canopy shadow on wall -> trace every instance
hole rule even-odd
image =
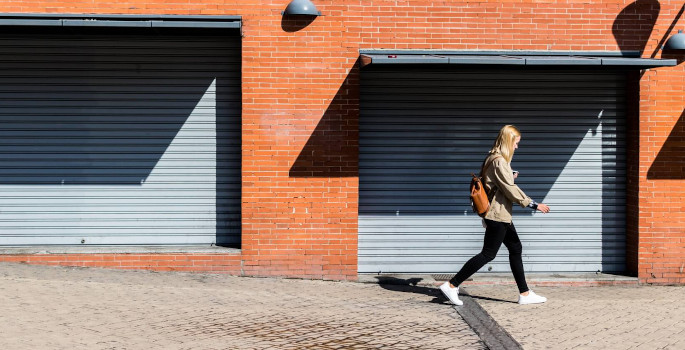
[[[559,52],[498,52],[494,51],[478,52],[390,50],[368,50],[361,53],[362,72],[387,70],[405,71],[409,74],[417,74],[422,71],[429,72],[433,69],[471,69],[482,71],[503,72],[504,77],[507,70],[523,72],[533,68],[539,72],[563,68],[570,72],[577,70],[606,70],[620,72],[636,69],[650,68],[676,65],[676,59],[648,59],[640,58],[638,52],[570,52],[566,54]],[[545,148],[553,148],[554,155],[566,159],[565,164],[575,154],[576,150],[588,133],[594,135],[601,124],[602,107],[588,107],[578,106],[579,110],[582,114],[582,122],[575,121],[563,126],[568,134],[563,146],[546,144],[549,140],[548,135],[524,132],[521,147],[516,153],[515,164],[534,164],[535,160],[546,155]],[[535,188],[528,194],[538,201],[544,200],[564,168],[547,169],[543,174],[538,169],[519,166],[521,175],[517,182],[524,188]],[[396,113],[401,114],[403,109],[430,106],[429,101],[421,101],[422,92],[428,87],[417,86],[410,92],[405,90],[397,102]],[[368,206],[360,201],[360,212],[369,209],[369,213],[395,215],[398,211],[421,215],[424,211],[418,206],[411,208],[394,208],[379,206]],[[377,86],[362,90],[361,105],[366,93],[391,96],[396,93],[392,86]],[[483,124],[479,132],[490,133],[494,137],[503,124]],[[515,101],[534,103],[538,97],[526,95],[523,90]],[[466,205],[451,207],[444,214],[459,212],[470,212],[470,208]],[[469,170],[461,174],[466,184],[469,171],[477,171],[481,164],[464,164]],[[439,197],[450,196],[436,187],[433,192]],[[397,179],[397,183],[412,183],[416,179]],[[530,210],[514,209],[520,215],[524,213],[532,215]],[[505,121],[509,111],[501,110],[500,115]],[[456,100],[453,106],[447,107],[451,110],[459,110]],[[436,214],[435,210],[426,208],[425,213]],[[479,105],[488,106],[488,102],[478,100]],[[419,116],[415,121],[417,127],[422,124]],[[411,107],[407,104],[414,100],[417,106]],[[417,176],[423,171],[429,169],[416,169]],[[517,124],[515,118],[505,123]],[[393,118],[388,116],[388,123],[394,123]],[[498,101],[493,91],[493,102]],[[406,135],[408,138],[421,136]],[[557,103],[564,101],[561,96]],[[375,126],[379,131],[383,127]],[[550,108],[554,108],[549,100]]]
[[[455,256],[478,252],[469,250],[480,231],[480,219],[472,212],[466,195],[471,172],[477,172],[500,128],[507,123],[517,125],[524,135],[512,165],[522,173],[516,182],[528,195],[540,202],[547,202],[557,214],[546,217],[529,209],[515,208],[514,213],[520,231],[529,241],[540,241],[553,232],[548,220],[564,222],[583,221],[576,229],[559,230],[564,239],[583,241],[585,237],[572,238],[571,234],[587,226],[609,234],[597,235],[600,241],[587,241],[602,252],[601,263],[607,265],[601,270],[617,272],[617,238],[614,217],[621,216],[621,208],[615,205],[625,194],[617,194],[613,184],[604,184],[602,179],[626,175],[623,171],[605,165],[625,161],[620,148],[616,149],[616,134],[624,134],[623,126],[612,121],[624,111],[620,73],[615,82],[613,74],[595,74],[596,71],[552,68],[502,67],[484,67],[449,65],[384,65],[362,69],[360,98],[360,156],[359,173],[360,261],[366,273],[371,261],[391,261],[402,256],[408,258],[402,267],[426,253],[425,260],[437,259],[433,254],[447,254],[447,246]],[[577,192],[569,203],[559,196],[574,192],[575,187],[588,192],[587,201]],[[543,243],[554,251],[563,250],[563,243],[556,243]],[[607,85],[619,88],[618,94],[602,91]],[[606,222],[612,226],[603,231],[604,216],[610,217]],[[594,81],[601,83],[601,88],[591,86]],[[604,123],[603,113],[609,117],[608,124]],[[392,268],[388,262],[383,271]]]
[[[220,36],[241,28],[240,16],[45,14],[0,14],[0,27],[7,33],[0,40],[0,98],[0,184],[46,184],[77,185],[98,184],[139,185],[144,182],[211,84],[216,80],[216,95],[222,96],[235,91],[235,86],[227,86],[227,79],[217,79],[217,72],[205,72],[195,56],[176,52],[180,47],[156,47],[152,42],[166,36],[170,40],[196,35]],[[229,110],[225,101],[216,100],[216,115]],[[108,47],[99,46],[98,39],[113,43]],[[21,40],[34,40],[33,44],[21,44]],[[40,49],[33,48],[38,37]],[[187,67],[199,67],[186,72]]]
[[[81,231],[89,244],[203,244],[208,242],[235,247],[240,243],[240,41],[234,26],[229,33],[211,28],[176,28],[172,25],[196,25],[189,22],[166,23],[155,21],[156,28],[128,27],[152,22],[133,15],[122,21],[104,19],[101,27],[85,27],[52,25],[46,28],[35,22],[65,23],[60,19],[30,18],[26,27],[13,25],[1,27],[7,34],[0,36],[0,171],[5,198],[4,223],[11,222],[14,214],[23,217],[15,231],[4,230],[3,237],[11,236],[10,244],[73,244],[72,236]],[[41,240],[29,233],[52,209],[63,213],[53,231],[44,230],[39,233],[47,239]],[[23,22],[19,19],[0,16],[0,24]],[[56,239],[63,231],[67,240]],[[148,224],[157,219],[156,227]],[[15,211],[12,203],[20,203]]]
[[[673,179],[680,180],[685,179],[685,109],[674,126],[648,171],[647,176],[648,179]]]
[[[372,86],[362,87],[360,119],[374,117],[373,125],[365,128],[366,132],[374,134],[366,139],[375,163],[389,167],[360,173],[360,191],[373,189],[364,187],[361,177],[367,177],[371,181],[378,176],[393,184],[394,193],[382,195],[402,200],[387,202],[365,202],[370,197],[360,196],[360,213],[379,215],[452,215],[456,213],[475,216],[465,195],[471,172],[477,172],[500,128],[506,124],[518,125],[524,135],[511,165],[521,173],[516,182],[533,198],[540,202],[544,200],[568,162],[586,137],[596,135],[602,121],[603,108],[596,106],[577,106],[572,115],[567,111],[557,111],[561,116],[574,117],[574,122],[566,123],[557,116],[557,128],[563,128],[563,139],[551,145],[548,133],[537,127],[531,128],[530,117],[521,117],[521,111],[501,109],[500,96],[494,90],[490,96],[479,95],[471,98],[467,95],[455,95],[455,86],[443,87],[441,94],[456,97],[447,101],[431,94],[440,90],[415,79],[420,76],[454,70],[456,76],[462,72],[487,72],[482,70],[452,66],[452,69],[433,66],[408,65],[396,67],[400,72],[396,79],[414,82],[412,87],[396,87],[391,81],[388,85],[367,80]],[[553,93],[544,98],[530,94],[524,89],[508,91],[506,99],[523,106],[539,104],[555,111],[555,104],[567,104],[566,97]],[[561,166],[536,168],[539,160],[547,157]],[[467,121],[486,113],[492,122],[474,124]],[[385,96],[386,105],[371,105],[364,100],[373,100],[373,96]],[[523,68],[493,69],[491,75],[520,71]],[[411,188],[412,184],[421,184],[421,196],[405,191]],[[534,215],[530,209],[514,208],[516,215]],[[459,155],[464,152],[460,145],[466,145],[478,155]],[[551,123],[536,109],[531,116],[540,116],[540,123]],[[439,117],[440,123],[426,124],[422,118],[434,120]],[[479,89],[481,84],[472,81],[470,88]],[[446,189],[443,183],[454,183],[454,189]],[[421,165],[405,159],[422,159]],[[397,171],[396,167],[408,166],[407,171]],[[369,70],[383,72],[382,66]],[[459,91],[468,91],[470,87],[461,87]],[[409,153],[416,153],[412,158],[404,157]],[[404,129],[398,129],[400,122]]]
[[[0,42],[0,65],[4,72],[0,78],[0,184],[61,185],[142,185],[215,78],[198,74],[192,78],[193,84],[182,87],[174,83],[181,79],[188,83],[187,72],[169,70],[169,65],[193,65],[195,57],[176,58],[173,62],[160,62],[131,63],[131,57],[120,49],[89,46],[97,37],[69,35],[68,40],[78,46],[69,48],[46,45],[37,53],[33,48],[15,44],[21,37],[10,38],[6,34]],[[159,47],[137,47],[136,52],[142,57],[153,57],[160,54]],[[62,40],[67,37],[43,36],[42,41]],[[107,40],[128,40],[110,35]],[[92,53],[88,55],[79,55],[81,51]],[[217,89],[224,90],[219,81]]]
[[[289,177],[358,177],[358,112],[357,108],[359,101],[359,66],[357,61],[343,82],[298,156],[289,170]]]

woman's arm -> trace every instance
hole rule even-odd
[[[513,172],[507,162],[501,157],[494,160],[493,168],[494,178],[498,190],[503,192],[507,199],[514,203],[518,204],[522,207],[526,207],[533,202],[531,198],[526,195],[514,182]]]
[[[534,210],[539,210],[544,213],[548,213],[550,210],[548,206],[542,203],[538,203],[533,200],[526,206]]]
[[[502,190],[507,198],[514,203],[516,203],[522,207],[529,207],[534,210],[538,210],[544,213],[548,213],[550,209],[548,206],[542,203],[537,203],[525,194],[514,182],[514,175],[508,163],[502,158],[494,159],[494,179],[499,190]]]

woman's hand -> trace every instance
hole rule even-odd
[[[550,210],[549,206],[546,205],[542,203],[539,203],[537,207],[537,211],[538,210],[544,213],[548,213]]]

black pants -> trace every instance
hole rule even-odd
[[[506,246],[509,251],[509,262],[520,293],[523,293],[529,290],[526,283],[522,260],[522,246],[513,223],[505,223],[485,219],[486,227],[483,250],[468,261],[450,282],[453,286],[458,286],[476,272],[495,258],[502,243]]]

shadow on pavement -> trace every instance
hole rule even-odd
[[[460,296],[463,296],[464,305],[459,307],[455,307],[449,303],[438,288],[419,286],[418,283],[422,281],[422,278],[415,278],[403,279],[394,277],[382,276],[377,276],[378,283],[382,288],[393,291],[422,294],[434,297],[430,302],[440,304],[447,304],[455,309],[462,318],[480,338],[486,345],[488,349],[522,349],[521,345],[482,308],[475,299],[497,301],[509,303],[513,301],[476,296],[472,296],[464,290],[460,290]]]
[[[419,286],[418,283],[422,281],[422,278],[412,278],[404,279],[393,277],[383,276],[379,276],[374,278],[378,279],[378,283],[383,289],[399,292],[422,294],[434,297],[435,298],[429,302],[443,304],[448,304],[447,300],[438,288]],[[510,303],[517,303],[514,301],[475,295],[470,294],[465,288],[460,288],[460,296],[470,297],[474,299]]]
[[[495,298],[486,297],[482,296],[472,295],[465,291],[464,292],[463,294],[467,295],[474,299],[490,301],[494,301],[508,303],[512,303],[517,304],[517,302],[511,300],[507,300]],[[462,294],[461,292],[460,290],[460,294]]]
[[[440,304],[448,304],[447,300],[438,289],[420,286],[417,285],[423,278],[414,278],[404,279],[393,277],[379,276],[375,277],[378,281],[379,286],[387,290],[399,292],[413,293],[427,295],[434,298],[429,302]]]

